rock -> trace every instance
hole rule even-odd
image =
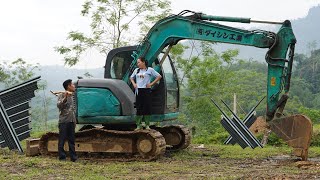
[[[304,168],[304,169],[309,166],[312,166],[317,165],[313,162],[309,161],[297,161],[299,162],[295,162],[294,165],[299,168]]]

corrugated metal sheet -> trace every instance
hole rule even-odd
[[[35,96],[34,91],[38,88],[36,83],[40,80],[40,76],[4,90],[0,91],[0,136],[0,147],[7,147],[10,149],[17,149],[21,152],[23,152],[22,147],[21,149],[20,141],[29,137],[30,137],[30,133],[31,129],[29,125],[30,123],[30,116],[29,112],[30,108],[29,103],[31,99]]]

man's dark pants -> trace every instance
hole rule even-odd
[[[59,140],[58,145],[59,159],[62,160],[66,159],[66,154],[64,148],[65,139],[66,140],[68,140],[69,150],[70,157],[72,161],[75,161],[77,158],[75,150],[75,125],[73,122],[70,122],[66,123],[59,123]]]

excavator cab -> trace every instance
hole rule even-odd
[[[159,72],[163,77],[159,83],[152,88],[152,114],[156,114],[158,115],[165,114],[169,114],[166,116],[170,116],[171,121],[175,115],[169,113],[177,113],[179,110],[179,84],[177,74],[170,56],[166,56]],[[106,60],[104,77],[107,79],[122,79],[127,72],[131,64],[134,59],[132,56],[133,52],[137,50],[137,46],[128,46],[114,49],[109,52]],[[155,67],[160,67],[158,59],[163,57],[163,53],[160,53],[159,58],[152,63],[148,66]],[[125,82],[130,86],[133,92],[135,91],[129,81]],[[159,119],[156,121],[170,120],[165,118],[163,119]]]

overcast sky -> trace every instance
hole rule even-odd
[[[66,39],[67,33],[73,30],[78,30],[84,32],[88,32],[89,19],[79,16],[84,0],[0,0],[0,60],[14,60],[21,57],[30,63],[39,63],[42,65],[63,65],[63,57],[58,54],[54,51],[53,47],[63,45],[67,43]],[[316,6],[320,4],[320,0],[219,0],[172,0],[172,10],[175,14],[186,9],[194,11],[200,11],[204,13],[212,15],[227,16],[246,17],[258,20],[263,20],[282,21],[286,19],[295,19],[305,17],[311,7]],[[75,67],[80,68],[102,67],[104,65],[105,57],[97,55],[95,52],[88,52],[86,56],[86,60]]]

